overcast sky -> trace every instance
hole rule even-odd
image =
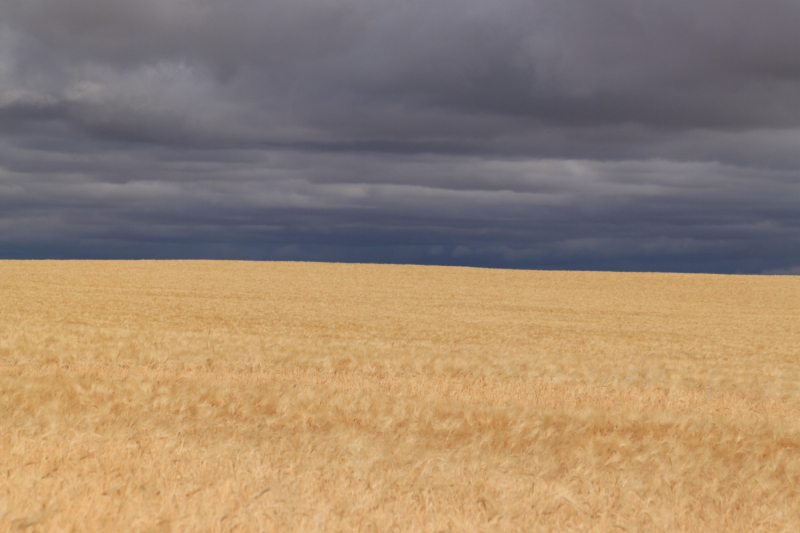
[[[255,0],[0,0],[0,258],[213,258],[388,262],[520,268],[758,273],[800,273],[800,2],[793,0]]]

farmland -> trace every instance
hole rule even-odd
[[[800,531],[800,276],[725,276],[640,273],[546,272],[410,266],[235,262],[0,261],[0,531],[597,531]]]

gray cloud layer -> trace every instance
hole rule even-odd
[[[791,271],[800,267],[800,5],[796,1],[684,0],[295,0],[214,2],[207,0],[1,0],[0,13],[0,257],[215,257],[409,262],[539,268],[593,268],[733,272]]]

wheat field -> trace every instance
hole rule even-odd
[[[199,531],[375,531],[800,532],[800,277],[519,271],[413,266],[188,261],[166,262],[0,261],[0,532]]]

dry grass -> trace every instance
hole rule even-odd
[[[220,262],[0,262],[0,531],[687,531],[800,531],[800,277],[773,277],[500,271],[430,267]]]

